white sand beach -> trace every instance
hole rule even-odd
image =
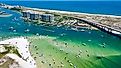
[[[85,15],[98,16],[110,17],[121,18],[121,16],[111,15],[98,14],[86,13],[76,12],[66,11],[56,10],[44,9],[36,8],[24,7],[24,8],[28,9],[37,10],[50,12],[60,13],[65,14],[74,14],[81,15]]]
[[[26,9],[30,9],[35,10],[44,11],[45,13],[45,11],[49,12],[53,12],[65,14],[73,14],[82,15],[86,15],[97,16],[110,17],[121,18],[121,16],[111,15],[99,14],[86,13],[76,12],[66,11],[56,10],[46,9],[34,8],[26,7],[20,6]],[[4,6],[1,6],[5,8],[7,7],[11,8],[16,7],[20,7],[18,5],[16,6],[12,5],[14,6],[8,5]]]
[[[9,17],[13,15],[11,14],[7,14],[9,15],[0,15],[0,17]]]
[[[19,58],[17,55],[14,55],[14,54],[8,54],[7,56],[11,57],[12,58],[19,62],[18,63],[22,63],[21,66],[24,66],[22,68],[25,68],[28,67],[28,68],[36,68],[36,63],[33,58],[31,56],[29,51],[29,42],[27,41],[27,39],[24,38],[23,36],[22,38],[12,38],[12,39],[5,40],[0,42],[1,46],[2,44],[9,44],[16,47],[20,55],[22,56],[22,58]],[[22,63],[23,61],[24,63]],[[26,65],[26,64],[28,64]],[[26,62],[26,63],[25,62]],[[28,65],[28,66],[27,66]]]

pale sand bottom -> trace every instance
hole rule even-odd
[[[36,61],[37,65],[38,68],[52,68],[50,67],[56,68],[60,67],[65,68],[74,68],[72,67],[79,68],[105,68],[105,67],[109,68],[111,67],[110,64],[115,68],[118,66],[119,67],[121,67],[119,62],[120,62],[119,60],[121,59],[121,55],[120,51],[117,51],[113,49],[108,48],[104,48],[100,46],[94,47],[96,46],[92,47],[91,47],[87,45],[85,46],[81,44],[76,44],[71,41],[70,43],[69,41],[67,45],[65,42],[66,41],[59,41],[55,38],[53,37],[41,36],[37,37],[36,36],[32,37],[28,37],[29,41],[31,41],[30,48],[31,53],[33,57]]]

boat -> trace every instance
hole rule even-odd
[[[63,33],[61,34],[59,35],[62,36],[66,35],[67,34]]]
[[[82,29],[79,31],[83,32],[86,30]]]
[[[30,31],[31,30],[27,29],[23,31],[26,33]]]
[[[9,30],[13,30],[14,29],[11,25],[11,27],[9,27]]]
[[[72,30],[77,31],[79,30],[76,28],[71,28]]]
[[[121,34],[121,33],[116,31],[112,31],[112,33],[119,35]]]
[[[16,21],[17,21],[19,20],[15,17],[11,20]]]

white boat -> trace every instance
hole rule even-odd
[[[26,33],[30,31],[31,30],[27,29],[23,31]]]
[[[117,34],[121,34],[121,33],[116,31],[112,31],[112,33]]]
[[[17,21],[19,20],[15,17],[11,20],[16,21]]]
[[[70,28],[73,30],[78,31],[78,29],[76,28]]]
[[[82,29],[79,31],[83,32],[86,30]]]

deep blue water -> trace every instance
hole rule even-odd
[[[93,67],[91,68],[100,68],[100,66],[99,67],[94,67],[97,66],[99,66],[96,64],[100,63],[100,65],[105,65],[104,66],[103,68],[121,68],[120,64],[121,58],[121,39],[118,38],[109,34],[105,33],[101,31],[95,30],[91,30],[85,29],[85,31],[83,32],[79,31],[75,31],[65,27],[58,27],[54,26],[50,27],[50,26],[37,25],[32,23],[26,22],[25,23],[21,17],[21,14],[11,10],[0,8],[0,11],[6,11],[7,13],[14,14],[10,17],[3,17],[5,18],[0,17],[0,40],[1,40],[5,38],[17,36],[36,35],[34,34],[38,33],[41,35],[48,36],[52,36],[57,37],[58,40],[62,40],[64,42],[71,42],[77,45],[81,46],[83,44],[81,43],[86,43],[87,45],[83,47],[88,50],[88,46],[89,48],[89,53],[93,53],[95,54],[94,57],[99,55],[108,54],[103,56],[105,57],[101,58],[103,59],[98,59],[98,60],[94,58],[92,59],[89,58],[89,60],[85,59],[84,60],[86,60],[91,63],[84,62],[83,60],[82,61],[83,62],[85,67],[89,66],[88,68],[92,67],[90,65],[95,66]],[[121,15],[121,8],[120,10],[121,5],[120,4],[121,2],[14,2],[6,1],[5,3],[13,5],[21,5],[31,7],[41,8],[48,9],[66,10],[67,11],[85,12],[92,13],[109,14],[117,15]],[[13,30],[9,30],[9,28],[12,26],[16,31],[15,33]],[[100,45],[104,44],[104,42],[106,47],[102,49]],[[27,33],[25,33],[24,29],[28,29],[31,30]],[[15,16],[18,20],[14,20]],[[64,34],[64,36],[61,36],[61,34]],[[78,62],[77,60],[73,60]],[[93,55],[90,56],[93,57]],[[83,66],[82,64],[81,68]],[[117,7],[119,8],[116,8]],[[92,41],[89,41],[90,40]]]
[[[3,1],[5,2],[1,1],[4,3],[12,5],[21,5],[23,6],[32,7],[44,9],[50,9],[59,10],[72,11],[76,12],[91,13],[101,14],[116,15],[121,16],[121,1]]]

